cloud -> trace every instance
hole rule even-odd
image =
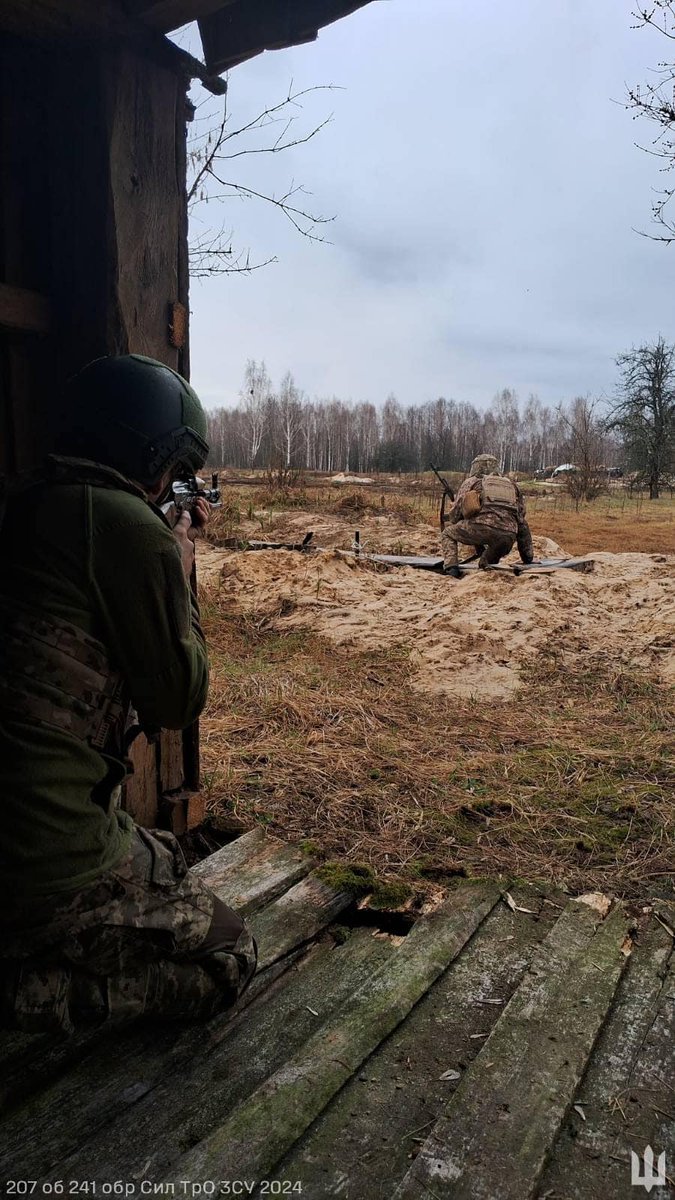
[[[536,390],[545,403],[612,388],[618,351],[662,333],[672,340],[672,254],[632,231],[647,227],[653,187],[659,181],[653,160],[634,149],[640,132],[621,105],[625,83],[647,78],[649,69],[668,52],[662,39],[632,31],[631,1],[522,0],[517,6],[490,0],[479,6],[450,6],[446,0],[399,0],[394,4],[371,4],[323,31],[315,44],[261,56],[231,72],[228,104],[237,124],[283,93],[291,77],[295,88],[333,82],[345,89],[308,98],[308,121],[334,112],[333,122],[308,144],[283,155],[236,163],[262,187],[279,192],[293,180],[306,185],[314,208],[337,217],[325,232],[331,244],[316,245],[301,239],[277,211],[256,203],[230,205],[225,214],[239,243],[261,258],[276,255],[279,264],[250,276],[215,279],[192,285],[192,380],[212,403],[235,402],[247,357],[264,358],[276,379],[289,367],[305,392],[382,402],[391,390],[406,404],[443,394],[483,405],[500,386],[512,385],[523,395]]]

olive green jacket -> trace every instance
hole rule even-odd
[[[205,704],[208,682],[207,654],[196,605],[185,578],[176,539],[157,510],[139,496],[112,486],[53,482],[34,487],[9,502],[0,532],[0,596],[41,614],[70,622],[102,642],[112,666],[121,672],[143,727],[183,729],[195,720]],[[134,822],[110,800],[126,771],[121,758],[103,754],[67,732],[0,712],[0,893],[28,900],[81,888],[122,859],[130,843]]]

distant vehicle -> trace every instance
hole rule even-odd
[[[554,478],[563,474],[574,473],[578,471],[577,464],[567,463],[560,465],[553,470],[551,478]]]
[[[547,467],[535,471],[533,477],[536,480],[545,480],[551,478],[554,472],[554,467]]]
[[[623,478],[624,473],[622,468],[618,467],[607,467],[606,470],[606,475],[610,478]]]

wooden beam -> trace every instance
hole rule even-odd
[[[316,40],[319,29],[365,6],[371,0],[296,0],[280,3],[276,0],[238,0],[199,20],[200,32],[208,71],[220,72],[240,63],[266,49],[278,49]],[[185,0],[184,9],[185,14],[195,6],[193,0]]]
[[[0,326],[28,332],[47,333],[51,326],[50,302],[45,296],[27,289],[0,283]]]
[[[188,22],[206,17],[234,2],[234,0],[136,0],[133,6],[133,12],[143,23],[155,29],[165,32],[175,29]]]

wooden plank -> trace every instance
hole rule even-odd
[[[227,903],[246,915],[268,903],[309,874],[314,864],[312,859],[292,845],[265,836],[260,829],[244,836],[252,840],[246,845],[250,852],[239,860],[236,870],[232,865],[234,857],[232,849],[245,839],[240,838],[196,865],[193,869]]]
[[[371,1052],[396,1028],[424,993],[461,951],[499,899],[498,888],[488,884],[464,884],[438,912],[418,922],[383,969],[367,981],[326,1027],[314,1035],[253,1093],[219,1128],[182,1157],[171,1173],[171,1178],[210,1178],[226,1162],[229,1178],[264,1179]]]
[[[31,290],[0,283],[0,326],[28,332],[47,333],[51,326],[51,310],[48,298]]]
[[[145,735],[141,732],[130,746],[129,757],[134,772],[125,780],[123,795],[123,807],[133,818],[136,823],[147,828],[158,827],[158,787],[156,763],[157,759],[155,742],[149,743]]]
[[[274,49],[296,45],[315,40],[320,28],[364,6],[369,0],[294,0],[293,4],[281,6],[274,0],[239,0],[200,19],[199,26],[208,70],[222,72],[266,49]],[[186,0],[184,11],[188,11],[193,0]]]
[[[439,556],[403,556],[383,554],[378,554],[368,555],[360,554],[355,556],[357,557],[390,565],[401,566],[407,566],[420,569],[439,571],[443,568],[443,558]]]
[[[563,569],[567,569],[582,573],[591,573],[595,567],[594,560],[587,557],[562,560],[548,559],[538,560],[530,564],[520,562],[495,564],[485,569],[512,573],[517,576],[524,575],[535,575],[552,572]],[[464,564],[460,564],[461,571],[477,571],[481,569],[476,561]]]
[[[423,1198],[474,1200],[478,1195],[496,1200],[527,1200],[534,1196],[547,1155],[573,1099],[595,1041],[608,1012],[627,959],[623,951],[629,920],[619,905],[604,921],[587,906],[571,903],[542,948],[544,953],[512,998],[479,1055],[464,1076],[444,1114],[435,1125],[405,1179],[394,1193],[395,1200],[416,1200]]]
[[[554,570],[569,569],[584,573],[594,571],[594,561],[587,557],[565,559],[545,559],[526,564],[520,562],[495,564],[487,569],[511,573],[515,575],[549,573]],[[441,572],[443,565],[443,558],[439,556],[426,556],[382,554],[362,554],[354,556],[367,560],[395,566],[415,568]],[[481,570],[477,561],[468,561],[458,563],[462,572]]]
[[[216,890],[227,884],[233,872],[261,851],[267,840],[263,828],[258,826],[230,842],[219,850],[194,865],[191,870]]]
[[[514,900],[530,912],[512,912],[504,902],[495,907],[461,955],[436,982],[408,1016],[348,1082],[272,1176],[288,1185],[300,1180],[303,1196],[388,1197],[410,1168],[411,1157],[436,1120],[523,977],[536,946],[544,939],[561,911],[533,887],[513,888]]]
[[[645,1147],[650,1144],[657,1155],[665,1150],[669,1166],[675,1163],[675,1112],[673,1104],[675,1067],[675,950],[672,936],[652,917],[647,928],[641,930],[617,993],[617,1001],[596,1045],[586,1073],[574,1101],[582,1110],[570,1109],[564,1128],[553,1148],[540,1187],[540,1195],[565,1195],[566,1200],[607,1200],[637,1194],[630,1181],[630,1150],[642,1157]],[[660,1188],[651,1194],[660,1198]]]
[[[392,944],[361,931],[343,946],[321,946],[268,997],[263,994],[233,1029],[224,1017],[186,1031],[180,1036],[164,1031],[111,1038],[70,1074],[1,1126],[0,1170],[6,1174],[20,1170],[33,1179],[63,1170],[70,1177],[101,1181],[113,1178],[164,1177],[167,1169],[193,1141],[222,1121],[223,1115],[245,1099],[303,1043],[305,1039],[391,955]]]
[[[184,183],[176,174],[177,145],[176,106],[184,113],[184,84],[171,70],[152,67],[136,53],[121,50],[112,58],[105,80],[110,118],[109,165],[116,244],[113,265],[113,284],[121,335],[129,351],[154,356],[176,369],[180,351],[169,343],[169,306],[179,297],[178,258]]]
[[[162,792],[169,792],[177,790],[183,787],[184,778],[183,765],[183,751],[182,732],[174,730],[162,730],[159,739],[160,788]]]
[[[316,877],[311,875],[302,880],[257,915],[253,924],[259,953],[259,966],[262,970],[286,955],[297,946],[312,939],[344,910],[354,903],[354,894],[346,892],[336,892]]]

